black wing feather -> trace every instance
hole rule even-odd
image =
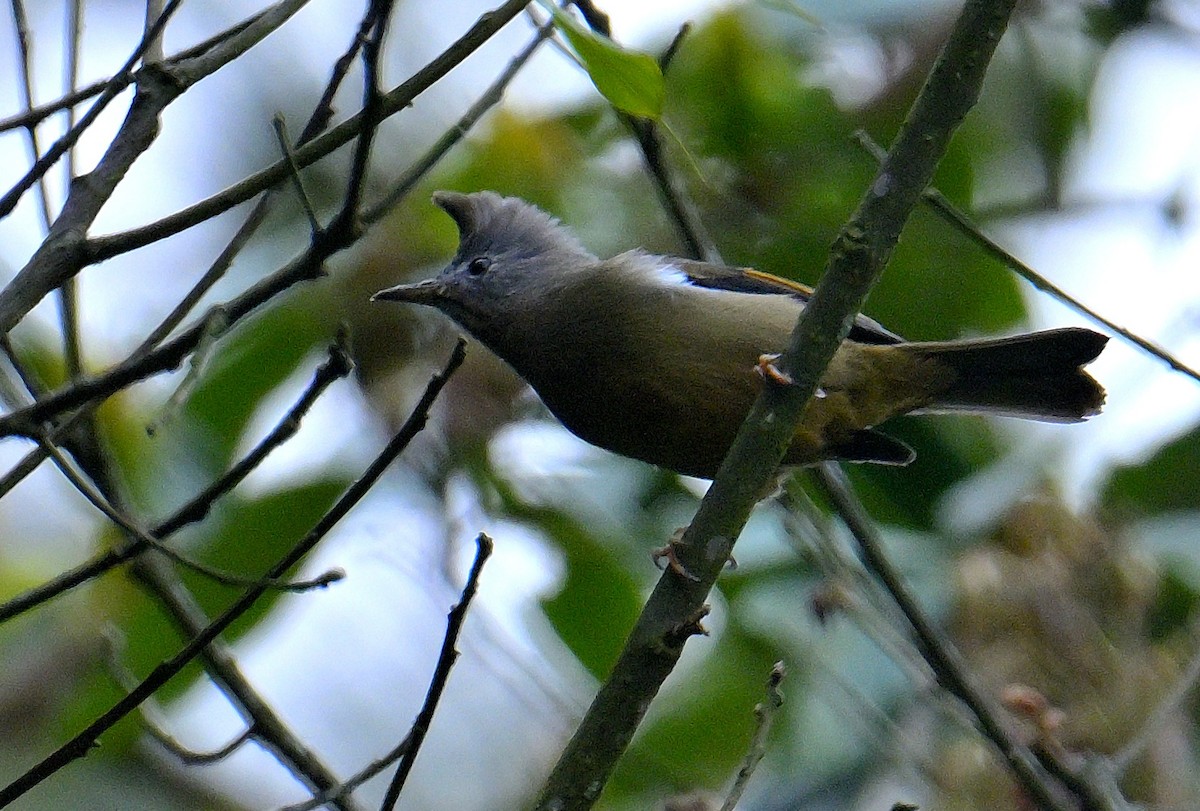
[[[749,268],[735,268],[673,257],[671,263],[685,274],[692,284],[704,288],[754,294],[769,295],[787,294],[807,302],[813,293],[812,289],[802,284]],[[904,341],[901,337],[883,327],[874,320],[860,314],[856,318],[848,337],[856,342],[870,344],[896,344]]]

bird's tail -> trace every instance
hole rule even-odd
[[[949,369],[948,386],[936,393],[924,412],[966,411],[1006,415],[1051,422],[1079,422],[1099,412],[1105,400],[1104,388],[1081,368],[1098,356],[1108,340],[1107,336],[1082,328],[1064,328],[1004,338],[947,342],[902,344],[904,348]]]

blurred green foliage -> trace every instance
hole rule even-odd
[[[248,424],[280,387],[315,366],[339,319],[351,321],[362,387],[391,423],[407,411],[375,386],[402,368],[424,383],[430,322],[423,315],[366,307],[367,294],[399,279],[429,273],[454,252],[453,226],[426,196],[433,188],[489,189],[526,198],[558,216],[601,255],[638,247],[668,254],[682,249],[621,124],[607,105],[595,99],[560,114],[534,116],[500,108],[329,282],[294,293],[221,337],[210,362],[152,439],[135,398],[116,397],[100,411],[100,426],[130,501],[158,517],[222,473],[248,444]],[[719,582],[720,634],[691,643],[700,658],[664,692],[604,797],[605,809],[646,808],[671,793],[726,786],[744,754],[770,665],[788,660],[787,703],[774,732],[758,808],[783,808],[827,790],[839,808],[898,759],[923,764],[932,783],[963,784],[961,796],[1012,798],[1011,786],[987,783],[1001,770],[986,752],[961,759],[954,735],[938,725],[925,751],[896,751],[896,742],[852,734],[873,721],[815,711],[824,668],[841,669],[859,691],[865,716],[881,715],[905,732],[927,720],[903,717],[923,697],[851,627],[835,604],[830,627],[817,622],[816,597],[827,590],[811,558],[796,555],[779,514],[763,506],[762,519],[741,542],[747,559]],[[1038,668],[1079,638],[1106,650],[1104,661],[1146,705],[1175,672],[1163,649],[1187,630],[1200,592],[1186,567],[1141,568],[1118,536],[1099,531],[1051,498],[1036,521],[1021,511],[995,518],[991,539],[949,537],[937,519],[945,495],[1006,454],[1004,439],[980,418],[925,417],[898,419],[883,429],[917,449],[917,461],[905,470],[855,465],[849,474],[924,602],[952,621],[976,668],[1028,680],[1065,703],[1085,693],[1068,669]],[[849,109],[811,80],[815,36],[807,18],[744,4],[716,12],[688,34],[667,71],[664,119],[680,140],[667,149],[725,260],[813,284],[820,278],[829,246],[874,176],[874,161],[851,137],[860,128],[887,145],[933,55],[918,47],[875,98]],[[516,486],[487,448],[492,433],[531,410],[514,402],[521,385],[480,347],[439,403],[444,442],[421,469],[434,491],[464,472],[490,514],[531,527],[561,556],[566,576],[542,607],[556,631],[590,674],[601,679],[612,665],[655,575],[649,553],[691,516],[697,497],[672,474],[617,459],[604,469],[631,493],[600,523],[570,491],[538,500]],[[987,188],[988,198],[1051,203],[1064,162],[1085,121],[1089,76],[1031,75],[1038,61],[1009,55],[941,166],[936,183],[949,198],[969,210],[996,162],[1021,163],[1011,187]],[[1014,277],[925,210],[916,212],[866,310],[908,339],[934,340],[1020,329],[1026,311]],[[261,573],[313,524],[348,481],[315,468],[303,480],[269,493],[231,496],[185,538],[188,553],[215,566],[247,574]],[[1200,433],[1191,432],[1143,462],[1118,469],[1099,488],[1097,502],[1114,521],[1197,511]],[[129,640],[122,659],[143,674],[178,647],[178,636],[157,605],[123,577],[105,579],[85,594],[89,623],[115,622]],[[88,672],[54,715],[53,731],[64,737],[103,710],[117,692],[99,670]],[[1083,746],[1129,730],[1129,712],[1111,723],[1102,706],[1122,699],[1102,675],[1088,684],[1086,722],[1071,728]],[[1089,9],[1098,47],[1147,18],[1153,4],[1130,2]],[[54,350],[33,336],[19,347],[43,381],[61,381],[63,364]],[[189,572],[185,579],[210,612],[224,605],[230,590]],[[104,740],[112,756],[128,755],[138,727],[129,721]],[[267,598],[233,630],[235,638],[275,604]],[[1038,597],[1060,597],[1061,616],[1039,613]],[[783,615],[776,628],[751,616],[766,605]],[[1053,619],[1080,632],[1066,641],[1053,635]],[[15,591],[22,577],[5,569],[0,584]],[[167,692],[172,695],[200,673],[195,667]],[[960,765],[987,763],[986,780]],[[18,642],[0,636],[0,653],[18,649]],[[979,572],[1004,574],[1000,587]],[[1031,175],[1043,187],[1027,195]],[[116,541],[103,533],[97,549]]]

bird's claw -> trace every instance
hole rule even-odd
[[[679,561],[675,550],[677,545],[681,542],[685,528],[679,528],[672,536],[666,545],[653,551],[652,558],[657,568],[664,569],[659,563],[665,559],[667,563],[666,567],[681,577],[697,583],[700,579],[687,570]]]
[[[676,548],[681,541],[686,528],[678,528],[666,545],[653,551],[652,558],[655,564],[660,570],[664,568],[659,562],[666,560],[666,567],[685,579],[695,582],[699,582],[700,578],[691,573],[678,559]],[[737,570],[738,563],[731,555],[725,565],[731,570]]]
[[[759,375],[765,379],[781,386],[787,386],[792,385],[794,381],[792,377],[778,368],[774,362],[780,358],[780,353],[765,353],[760,355],[755,368]]]

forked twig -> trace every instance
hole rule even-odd
[[[195,636],[175,655],[158,666],[134,689],[69,740],[0,791],[0,807],[12,802],[76,759],[85,755],[102,735],[168,681],[179,673],[212,642],[251,607],[267,590],[257,585],[247,590],[201,632]],[[465,342],[460,339],[442,371],[434,375],[417,405],[402,427],[379,455],[302,539],[265,574],[269,578],[281,577],[313,548],[367,493],[386,469],[404,450],[425,424],[433,402],[465,357]]]

